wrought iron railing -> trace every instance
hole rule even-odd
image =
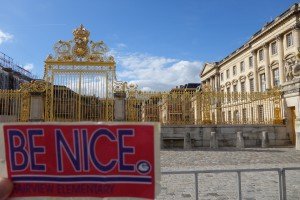
[[[173,90],[170,92],[145,92],[137,90],[128,90],[123,97],[125,104],[124,108],[125,116],[124,121],[137,122],[159,122],[166,125],[194,125],[217,124],[279,124],[283,123],[283,114],[281,93],[279,89],[273,89],[265,92],[239,93],[227,93],[212,91],[208,88],[204,87],[202,91]],[[114,121],[114,98],[105,98],[93,95],[80,95],[75,91],[71,90],[64,86],[57,86],[51,87],[48,82],[38,81],[30,83],[23,83],[20,90],[10,91],[0,90],[0,114],[4,116],[13,116],[12,121],[28,121],[30,117],[31,103],[31,94],[46,96],[44,105],[45,105],[44,111],[51,110],[52,120],[45,117],[44,121]],[[47,106],[52,106],[52,109],[47,109]],[[11,118],[6,117],[6,121]]]
[[[189,125],[214,124],[282,124],[282,102],[280,90],[274,89],[264,92],[247,92],[239,93],[237,92],[227,93],[212,91],[205,89],[202,91],[182,91],[160,92],[155,93],[151,92],[132,91],[127,93],[126,104],[126,121],[150,121],[161,122],[162,124]]]
[[[1,90],[0,93],[0,122],[16,122],[20,121],[21,107],[21,94],[20,90]]]

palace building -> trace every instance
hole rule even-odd
[[[9,90],[0,88],[0,122],[20,122],[39,121],[52,122],[97,121],[160,122],[165,126],[177,127],[181,130],[194,130],[198,141],[197,145],[208,146],[207,142],[199,142],[206,139],[207,134],[198,130],[206,127],[210,129],[212,125],[226,131],[222,133],[225,139],[224,145],[234,146],[236,142],[232,134],[244,127],[251,130],[251,138],[248,145],[253,146],[258,144],[261,131],[270,131],[270,144],[275,146],[290,145],[291,136],[287,130],[288,125],[283,124],[283,107],[292,107],[299,96],[299,82],[297,70],[298,64],[295,30],[293,26],[278,36],[277,31],[275,36],[277,55],[277,62],[273,59],[265,60],[268,53],[264,54],[263,60],[259,62],[249,54],[253,49],[257,48],[257,52],[261,51],[254,39],[234,54],[220,62],[211,64],[206,64],[201,75],[204,83],[189,83],[175,88],[167,92],[142,91],[134,84],[130,84],[116,79],[116,63],[113,56],[108,53],[108,48],[103,41],[95,42],[89,39],[90,33],[82,24],[73,31],[73,40],[59,40],[54,46],[55,55],[49,54],[45,60],[44,79],[21,83],[19,89]],[[288,59],[288,64],[284,65],[283,73],[289,75],[282,87],[285,97],[285,104],[282,103],[281,92],[278,88],[274,89],[274,85],[267,87],[266,78],[261,84],[266,86],[260,91],[258,86],[252,93],[247,92],[249,78],[259,83],[258,77],[265,73],[268,78],[277,68],[280,75],[280,66],[287,61],[278,59],[281,55],[283,59]],[[228,78],[219,79],[220,75],[231,69],[232,62],[240,63],[244,60],[241,68],[235,64],[235,76],[229,74]],[[294,19],[293,17],[298,10],[298,5],[281,16],[288,22]],[[281,38],[283,47],[279,47],[277,38]],[[251,68],[247,63],[246,59],[252,60]],[[174,137],[170,134],[167,139],[173,141]],[[290,41],[285,46],[286,40]],[[271,65],[267,63],[275,63]]]
[[[272,90],[274,88],[279,88],[282,92],[282,112],[292,140],[295,134],[295,119],[300,117],[300,108],[299,104],[300,100],[300,49],[300,4],[295,4],[288,9],[273,20],[269,22],[258,31],[243,45],[220,61],[215,62],[205,63],[200,74],[202,85],[209,85],[212,90],[227,93],[263,92]],[[244,108],[224,111],[219,115],[224,120],[230,120],[234,118],[258,117],[261,121],[267,115],[265,105],[258,105],[249,109]]]
[[[20,89],[20,84],[25,82],[29,82],[35,78],[31,73],[17,64],[16,64],[12,58],[1,52],[0,53],[0,89],[3,90],[13,90]]]

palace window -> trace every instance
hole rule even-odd
[[[242,119],[243,123],[246,123],[247,119],[247,112],[246,108],[243,108],[242,111]]]
[[[236,66],[233,66],[233,76],[237,75],[236,74]]]
[[[263,92],[266,90],[266,85],[265,74],[263,73],[264,74],[260,74],[260,91]]]
[[[223,81],[223,73],[220,74],[221,81]]]
[[[233,85],[233,92],[237,92],[237,85]]]
[[[236,124],[239,120],[239,112],[240,111],[236,110],[235,109],[233,119]]]
[[[230,87],[227,87],[227,88],[226,92],[229,93],[230,93]]]
[[[254,110],[252,106],[251,108],[251,121],[253,124],[254,120]]]
[[[230,74],[229,69],[227,69],[226,72],[226,77],[228,80],[230,76],[229,72]]]
[[[240,71],[243,72],[244,72],[244,61],[240,62]]]
[[[241,82],[241,92],[245,92],[245,82]]]
[[[249,57],[249,68],[252,68],[253,66],[253,57],[251,57],[253,56]]]
[[[233,85],[233,93],[234,91],[233,97],[233,101],[237,101],[238,99],[237,89],[237,85]]]
[[[263,52],[264,54],[263,49],[262,49],[260,50],[259,51],[259,61],[263,61],[264,59],[264,57]]]
[[[273,55],[277,54],[277,43],[275,42],[274,41],[271,45],[271,54]]]
[[[231,111],[228,111],[228,123],[231,123]]]
[[[264,122],[264,110],[263,105],[258,105],[258,118],[259,122]]]
[[[293,45],[293,37],[292,32],[291,32],[287,34],[286,37],[287,47],[289,47]]]
[[[273,70],[273,85],[274,87],[279,86],[279,69],[277,68]]]
[[[250,92],[254,92],[254,80],[252,77],[250,80],[249,78]]]
[[[227,92],[226,90],[227,94],[227,102],[229,103],[231,100],[230,87],[227,87]]]

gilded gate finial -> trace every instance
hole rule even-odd
[[[90,34],[90,32],[81,24],[80,26],[73,31],[73,34],[76,39],[76,37],[79,38],[85,38],[83,37],[88,38]]]
[[[90,63],[101,62],[110,63],[113,65],[115,64],[114,57],[107,54],[109,50],[105,43],[102,41],[94,42],[89,39],[90,33],[82,24],[73,31],[73,39],[68,41],[59,40],[54,46],[55,56],[50,55],[46,58],[45,63],[62,62],[92,62]]]
[[[89,52],[89,48],[88,45],[90,32],[81,24],[80,27],[79,27],[73,31],[74,39],[75,44],[73,48],[73,53],[77,56],[81,58],[85,57]]]

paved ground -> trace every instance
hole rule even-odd
[[[223,148],[218,150],[204,149],[199,149],[190,151],[178,150],[165,150],[161,151],[161,165],[163,171],[214,169],[252,168],[300,167],[300,151],[297,151],[292,148],[269,148],[267,149],[255,148],[240,150],[229,148]],[[242,191],[243,199],[252,200],[269,199],[271,200],[278,199],[279,192],[278,187],[278,172],[261,172],[259,173],[242,173]],[[199,191],[200,199],[205,199],[210,200],[237,199],[237,183],[236,185],[237,175],[234,173],[229,173],[225,174],[205,174],[199,175]],[[162,175],[162,189],[158,199],[195,199],[194,184],[194,176],[190,175]],[[300,171],[290,171],[286,173],[287,183],[287,199],[291,199],[300,200]]]
[[[258,148],[252,149],[239,150],[231,148],[223,148],[218,150],[206,149],[198,149],[190,151],[178,150],[165,150],[161,151],[161,161],[162,171],[193,170],[212,169],[256,168],[300,167],[300,151],[297,151],[292,148],[272,148],[264,149]],[[243,199],[248,200],[271,200],[278,199],[279,190],[278,189],[278,172],[261,172],[259,173],[242,173],[242,191]],[[235,173],[228,173],[226,174],[203,174],[199,175],[199,195],[201,200],[228,200],[237,199],[237,177]],[[163,175],[161,183],[161,192],[157,199],[172,199],[176,200],[195,199],[194,182],[194,177],[191,175]],[[300,171],[289,171],[286,176],[287,180],[287,199],[296,200],[300,200]],[[3,161],[0,155],[0,176],[4,175],[6,169]]]

